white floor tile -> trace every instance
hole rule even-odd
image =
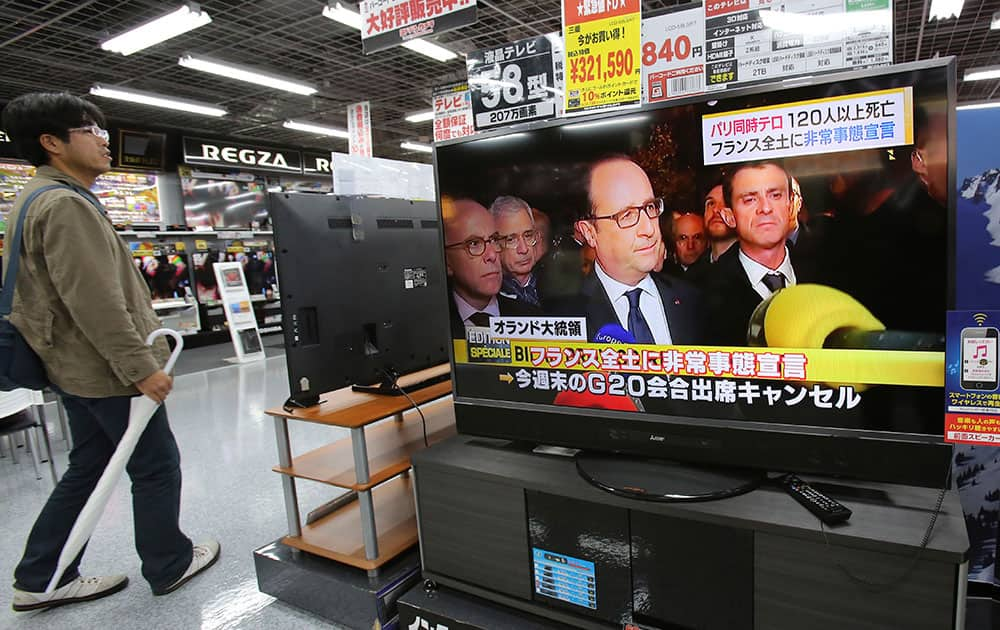
[[[0,628],[68,628],[158,629],[303,628],[332,626],[323,620],[283,604],[257,591],[252,550],[281,536],[286,529],[280,479],[271,469],[277,462],[273,421],[263,413],[266,408],[280,405],[289,394],[284,357],[275,357],[262,362],[179,376],[167,404],[171,425],[180,446],[183,476],[181,525],[194,541],[213,536],[223,544],[219,563],[171,595],[154,598],[139,571],[139,562],[134,550],[129,483],[124,475],[90,543],[81,566],[83,574],[126,573],[132,582],[125,591],[102,600],[42,612],[16,614],[10,610],[12,575],[32,523],[52,488],[49,479],[35,480],[29,457],[23,453],[15,466],[8,457],[0,459],[0,523],[5,535],[0,538],[0,574],[8,578],[0,587]],[[348,435],[346,430],[295,422],[290,431],[294,454]],[[302,481],[298,486],[302,514],[337,495],[336,489]],[[65,470],[66,452],[56,426],[49,426],[59,472]]]

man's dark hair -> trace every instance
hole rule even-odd
[[[763,161],[748,162],[736,165],[725,171],[722,182],[724,200],[728,208],[733,208],[732,189],[733,181],[737,173],[743,170],[752,169],[759,169],[768,166],[773,166],[782,170],[786,176],[787,193],[791,196],[792,186],[792,176],[781,162],[776,160],[761,160]]]
[[[592,177],[595,170],[599,167],[607,163],[621,161],[635,163],[634,159],[628,155],[623,153],[609,153],[590,163],[583,175],[582,187],[586,192],[586,207],[579,207],[577,219],[581,221],[592,217],[593,201],[591,187]]]
[[[51,134],[68,143],[70,129],[95,124],[102,127],[106,126],[105,117],[97,106],[76,96],[65,93],[33,93],[20,96],[10,101],[3,110],[2,121],[3,127],[19,155],[37,167],[49,163],[49,155],[39,142],[39,137],[44,134]]]

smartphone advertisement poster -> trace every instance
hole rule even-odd
[[[970,311],[949,311],[947,323],[946,374],[946,412],[945,437],[947,441],[960,443],[1000,445],[1000,393],[998,389],[998,338],[1000,334],[1000,311]]]

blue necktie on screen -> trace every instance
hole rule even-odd
[[[654,339],[652,333],[640,309],[639,303],[642,290],[638,288],[625,292],[629,302],[628,323],[628,330],[634,337],[637,344],[654,344]]]

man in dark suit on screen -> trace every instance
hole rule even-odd
[[[655,197],[649,179],[642,168],[625,156],[614,156],[597,161],[590,167],[586,182],[589,207],[576,224],[578,232],[597,255],[593,271],[584,278],[581,294],[569,310],[586,316],[589,339],[607,325],[623,327],[635,343],[664,345],[698,343],[700,339],[697,311],[697,291],[683,281],[652,277],[651,273],[660,261],[661,235],[658,219],[664,208],[663,199]]]
[[[758,162],[739,165],[724,178],[723,191],[727,208],[722,212],[727,225],[735,229],[738,237],[738,246],[730,247],[712,267],[704,285],[711,329],[710,342],[715,345],[746,346],[748,325],[756,306],[779,289],[799,283],[808,272],[793,265],[791,255],[786,243],[790,225],[789,216],[792,206],[792,181],[784,167],[776,162]]]
[[[444,229],[446,269],[450,291],[450,322],[453,339],[465,339],[465,327],[476,326],[489,327],[489,317],[502,315],[527,316],[541,314],[537,308],[499,295],[502,279],[500,256],[503,246],[493,215],[475,200],[443,197],[441,202]]]

